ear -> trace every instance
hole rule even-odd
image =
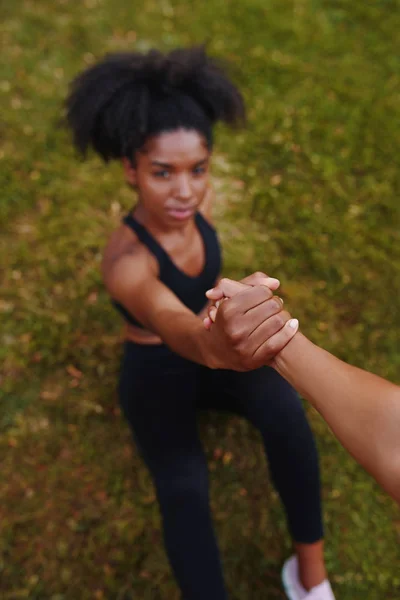
[[[122,163],[126,180],[131,186],[135,187],[137,182],[136,171],[136,170],[132,163],[127,157],[123,157],[122,159]]]

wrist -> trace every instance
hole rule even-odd
[[[213,370],[223,368],[224,365],[221,362],[221,357],[212,335],[210,331],[205,331],[205,335],[203,339],[203,343],[202,348],[204,364],[209,368]]]
[[[271,364],[272,367],[281,375],[286,378],[289,374],[294,360],[296,355],[300,352],[304,344],[307,340],[303,334],[298,331],[296,334],[280,352],[276,355]]]
[[[199,362],[208,368],[212,369],[216,369],[220,368],[220,361],[218,358],[218,354],[213,337],[211,332],[205,329],[203,322],[201,320],[201,325],[200,330],[195,337],[197,346],[197,349],[200,356],[200,360]]]

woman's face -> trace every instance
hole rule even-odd
[[[181,226],[193,217],[203,200],[209,183],[209,167],[210,153],[205,139],[199,132],[192,130],[179,129],[174,131],[162,133],[148,139],[143,149],[135,155],[135,167],[128,160],[124,159],[125,174],[128,182],[136,187],[138,191],[140,205],[146,216],[157,221],[159,225],[170,227]]]

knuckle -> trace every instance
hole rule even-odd
[[[237,327],[234,327],[230,329],[229,337],[232,343],[236,346],[237,346],[238,351],[242,352],[242,350],[239,346],[239,345],[243,338],[243,333],[241,329]]]
[[[286,345],[287,341],[287,339],[285,335],[281,333],[280,333],[276,335],[269,341],[269,342],[266,349],[269,356],[272,357],[276,356],[281,349]]]
[[[222,302],[218,308],[218,311],[223,318],[226,323],[228,323],[233,320],[234,315],[234,311],[232,310],[232,306],[230,302]]]
[[[277,335],[279,331],[280,330],[276,330],[274,334],[269,338],[265,345],[265,347],[267,350],[267,351],[272,353],[274,352],[276,347],[277,347]]]
[[[266,286],[265,287],[264,285],[260,287],[261,293],[264,300],[268,300],[273,297],[271,296],[273,295],[271,290]]]
[[[269,357],[274,356],[275,352],[276,354],[275,347],[275,343],[271,340],[269,340],[265,343],[264,348],[263,354],[265,357]]]
[[[276,329],[278,329],[280,330],[284,325],[286,321],[282,313],[279,313],[274,316],[274,323],[276,327]]]
[[[240,317],[238,310],[237,301],[236,303],[235,298],[222,302],[217,311],[221,311],[224,317],[225,322],[229,322],[236,325],[238,324]]]
[[[282,308],[282,304],[278,297],[274,296],[270,299],[270,305],[272,309],[277,310],[281,310]]]

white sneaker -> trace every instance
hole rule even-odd
[[[302,585],[299,578],[297,557],[294,555],[285,562],[282,571],[282,580],[285,591],[289,600],[335,600],[331,586],[328,580],[326,579],[320,584],[307,591]]]

